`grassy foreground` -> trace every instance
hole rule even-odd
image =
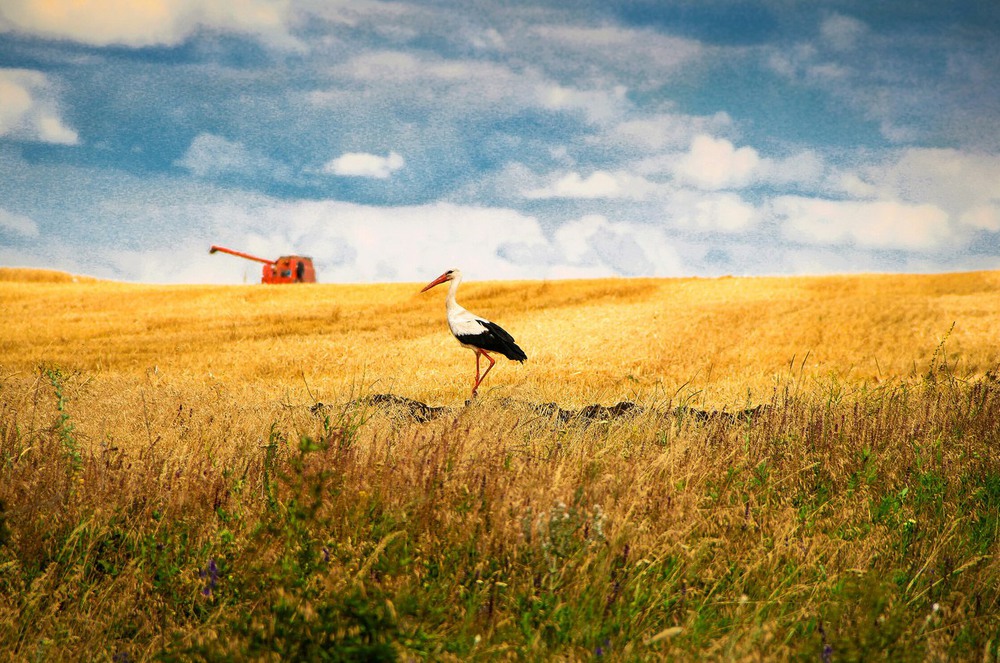
[[[425,659],[724,659],[897,660],[996,659],[1000,642],[1000,382],[998,274],[944,276],[689,280],[469,285],[462,302],[513,331],[531,358],[524,368],[504,362],[487,379],[479,402],[422,424],[400,410],[365,404],[364,396],[383,391],[460,407],[472,383],[472,357],[447,337],[441,297],[413,297],[413,285],[193,288],[9,280],[0,288],[0,547],[0,656],[16,660]],[[568,406],[635,399],[644,409],[614,420],[557,422],[529,405],[550,400]],[[740,410],[765,405],[753,419],[695,418],[685,408]]]

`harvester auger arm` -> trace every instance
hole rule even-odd
[[[221,252],[270,265],[276,264],[276,261],[262,258],[248,254],[243,252],[237,251],[223,247],[212,245],[210,249],[210,254],[213,254],[217,252]]]

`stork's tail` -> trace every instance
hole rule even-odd
[[[509,359],[514,361],[523,362],[527,360],[527,355],[517,344],[512,336],[497,324],[486,320],[480,320],[480,324],[487,330],[494,344],[493,351],[499,352]]]
[[[505,345],[504,354],[508,359],[524,363],[527,359],[527,355],[517,344],[511,341]]]

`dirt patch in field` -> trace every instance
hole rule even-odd
[[[723,410],[705,410],[687,407],[680,407],[669,410],[659,410],[648,408],[631,401],[622,401],[610,406],[594,404],[575,409],[564,409],[553,402],[539,403],[509,399],[504,399],[499,402],[505,408],[528,410],[562,423],[579,422],[585,423],[608,422],[644,414],[662,417],[690,417],[700,421],[721,421],[729,423],[752,420],[766,412],[768,406],[762,405],[734,412]],[[367,407],[400,414],[420,423],[425,423],[444,416],[457,414],[463,407],[446,406],[434,406],[400,395],[387,393],[372,395],[350,401],[346,407]],[[311,408],[315,414],[321,412],[330,407],[322,403],[318,403]],[[468,407],[472,401],[466,401],[464,407]]]

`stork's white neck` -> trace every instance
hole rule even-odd
[[[462,307],[457,304],[456,297],[457,290],[462,278],[462,274],[456,270],[455,275],[451,281],[446,301],[446,309],[449,314],[459,311],[464,310]]]

